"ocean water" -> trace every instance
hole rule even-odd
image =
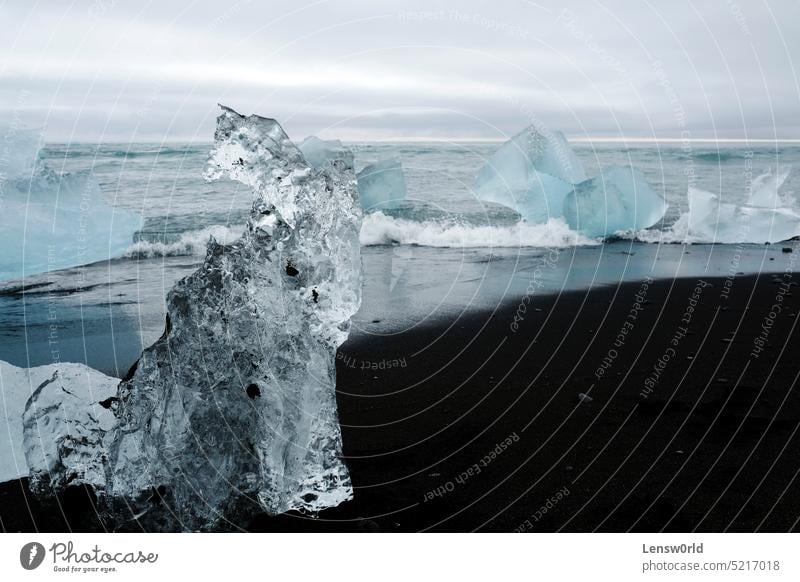
[[[663,222],[653,227],[649,244],[631,239],[608,241],[579,240],[563,227],[521,225],[515,211],[477,201],[470,192],[475,174],[499,144],[479,143],[443,144],[381,144],[355,144],[357,168],[392,155],[402,159],[408,187],[408,200],[398,209],[367,215],[362,233],[365,281],[363,307],[354,320],[353,334],[394,334],[444,318],[456,322],[461,314],[477,309],[490,310],[501,302],[528,294],[553,293],[652,277],[731,276],[739,273],[778,272],[790,267],[791,254],[782,252],[782,245],[746,245],[668,244],[671,224],[687,209],[686,194],[688,184],[720,194],[724,202],[744,203],[750,179],[770,167],[793,165],[800,171],[800,146],[670,145],[575,144],[575,150],[592,177],[602,165],[631,165],[642,171],[652,185],[670,205]],[[209,235],[223,241],[236,239],[249,211],[251,192],[238,184],[206,184],[201,176],[210,144],[166,145],[151,144],[49,145],[41,153],[48,166],[59,172],[92,171],[111,205],[139,212],[146,220],[123,258],[0,284],[0,359],[25,367],[61,361],[79,361],[114,375],[123,375],[142,349],[162,334],[164,321],[164,296],[176,280],[192,272],[202,258]],[[792,198],[800,180],[793,172],[781,192]]]
[[[119,207],[133,210],[145,216],[145,227],[138,235],[137,252],[148,254],[182,254],[194,248],[200,253],[209,234],[235,237],[249,210],[250,192],[238,184],[206,184],[201,176],[210,144],[174,145],[140,144],[49,145],[41,152],[48,165],[60,172],[92,171],[112,203]],[[517,214],[507,208],[477,201],[470,190],[477,172],[499,145],[495,143],[461,143],[381,144],[350,144],[356,153],[357,168],[394,155],[402,160],[408,188],[408,201],[400,208],[367,218],[362,240],[367,245],[398,243],[453,247],[514,246],[548,246],[554,242],[543,229],[519,229]],[[573,145],[589,176],[597,175],[602,165],[629,165],[642,171],[650,183],[670,204],[663,222],[655,229],[667,229],[687,208],[686,190],[690,182],[699,188],[721,194],[723,202],[744,203],[749,181],[764,170],[787,165],[800,169],[800,145],[762,145],[758,146],[687,144],[621,146],[608,143],[593,144],[579,143]],[[800,182],[797,173],[791,173],[782,191],[792,196]]]

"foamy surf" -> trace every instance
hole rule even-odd
[[[392,217],[378,211],[365,216],[359,240],[363,246],[408,245],[448,248],[512,248],[521,247],[544,248],[562,248],[578,246],[597,246],[601,241],[583,236],[571,230],[562,219],[552,219],[543,224],[530,224],[522,222],[506,226],[478,226],[453,221],[445,222],[431,220],[425,221],[416,221]],[[203,229],[184,232],[174,241],[164,241],[140,240],[130,246],[124,254],[125,258],[151,258],[169,256],[203,256],[210,236],[222,244],[231,244],[241,236],[243,226],[214,225]]]
[[[131,245],[125,252],[124,257],[129,258],[150,258],[170,256],[205,256],[207,242],[211,236],[221,244],[231,244],[241,236],[244,226],[213,225],[202,229],[184,232],[174,241],[166,242],[162,240],[155,241],[145,240],[140,240]]]
[[[552,219],[542,224],[532,224],[521,222],[507,226],[481,226],[449,221],[415,221],[392,217],[379,212],[366,215],[360,235],[361,244],[365,246],[387,245],[392,244],[455,248],[470,247],[480,248],[505,247],[564,247],[598,245],[599,241],[581,235],[570,229],[563,219]]]

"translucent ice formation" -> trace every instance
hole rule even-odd
[[[298,146],[308,164],[315,168],[322,168],[327,162],[331,162],[337,160],[342,160],[354,167],[352,151],[345,147],[340,140],[323,140],[315,136],[309,136]]]
[[[663,218],[666,210],[666,201],[648,185],[644,177],[640,172],[629,167],[620,167],[612,166],[604,169],[600,176],[579,183],[565,198],[563,204],[564,216],[571,229],[589,237],[606,237],[622,231],[638,230],[650,227]]]
[[[750,242],[755,243],[778,242],[800,235],[800,213],[792,201],[781,196],[779,190],[790,172],[788,168],[776,175],[769,171],[757,177],[752,181],[747,204],[741,205],[723,202],[717,194],[692,187],[688,190],[689,211],[680,218],[673,227],[673,231],[684,231],[686,240],[697,242],[742,243]]]
[[[167,298],[167,324],[163,336],[144,353],[108,403],[117,424],[94,447],[95,457],[86,461],[84,480],[94,484],[96,459],[104,459],[104,482],[95,484],[116,523],[128,516],[147,529],[213,529],[241,521],[259,509],[274,514],[294,509],[315,512],[352,498],[352,489],[347,468],[341,458],[341,438],[335,402],[335,350],[348,337],[350,318],[359,308],[361,282],[359,232],[361,219],[351,158],[333,160],[321,169],[312,168],[276,121],[258,116],[244,117],[223,106],[206,174],[207,179],[231,178],[254,188],[252,211],[241,239],[227,246],[210,241],[203,266],[174,286]],[[41,474],[33,465],[32,481],[40,489],[48,482],[60,483],[64,475]],[[28,406],[49,402],[51,386],[45,386]],[[44,411],[35,418],[39,427],[53,426],[54,419]],[[98,426],[87,420],[82,432],[97,435]]]
[[[527,221],[533,223],[545,223],[548,219],[562,217],[564,199],[574,185],[587,179],[582,165],[561,133],[537,128],[531,125],[501,146],[479,172],[474,185],[475,194],[479,199],[504,205],[515,210]]]
[[[74,446],[77,442],[66,436],[63,423],[91,414],[101,418],[103,411],[97,403],[115,393],[118,380],[79,364],[56,364],[31,368],[22,368],[0,361],[0,432],[4,446],[0,446],[0,482],[18,478],[29,473],[26,455],[36,468],[36,472],[46,472],[61,462],[64,466],[75,465]],[[43,383],[53,384],[47,391],[51,398],[46,404],[40,400],[40,406],[59,411],[51,418],[59,426],[49,427],[40,433],[30,434],[26,440],[29,450],[23,449],[23,412],[28,416],[41,409],[37,406],[33,409],[25,410],[26,403]],[[66,384],[70,385],[69,392],[59,389]],[[67,470],[60,472],[64,475],[70,474]]]
[[[632,169],[620,167],[609,167],[598,177],[587,179],[582,165],[561,133],[530,126],[501,146],[478,174],[473,188],[479,199],[504,205],[516,210],[528,223],[539,224],[563,217],[572,229],[581,235],[594,238],[612,235],[619,231],[626,231],[650,227],[662,218],[666,209],[666,201],[648,186],[641,173]]]
[[[0,447],[0,482],[11,480],[27,474],[27,465],[24,457],[22,443],[22,415],[26,402],[36,388],[44,380],[46,374],[37,374],[38,368],[27,369],[19,368],[5,362],[0,362],[0,431],[4,445]]]
[[[0,144],[0,174],[4,183],[9,180],[29,178],[35,173],[38,161],[38,155],[43,143],[41,132],[25,129],[11,124],[0,125],[0,136],[2,140]]]
[[[361,206],[365,210],[391,209],[395,207],[406,198],[406,185],[401,162],[396,158],[391,158],[365,167],[357,176],[358,189]],[[329,162],[335,160],[343,160],[352,167],[354,164],[354,157],[352,152],[344,146],[340,140],[323,140],[315,136],[308,136],[298,147],[309,165],[316,169],[322,168]]]
[[[361,205],[364,210],[377,210],[394,208],[406,198],[406,184],[401,162],[396,158],[390,158],[367,166],[358,173],[357,177],[359,194]]]
[[[91,263],[120,255],[132,244],[134,233],[142,227],[142,218],[133,212],[109,206],[98,185],[89,173],[82,173],[58,175],[37,158],[42,141],[37,133],[14,131],[3,146],[10,152],[0,159],[0,241],[4,250],[0,255],[0,280],[18,279],[24,276]]]
[[[20,418],[24,425],[24,453],[29,471],[42,487],[45,482],[54,489],[83,484],[101,487],[105,484],[104,457],[97,453],[105,448],[111,436],[110,430],[115,426],[116,420],[111,410],[117,391],[119,380],[105,375],[82,364],[60,363],[29,369],[19,369],[19,388],[35,387]],[[2,367],[14,367],[3,363]]]
[[[753,179],[750,185],[750,190],[748,200],[748,205],[756,207],[769,208],[781,208],[794,206],[794,202],[781,196],[779,191],[788,177],[791,169],[791,166],[785,166],[782,171],[774,175],[770,169]]]

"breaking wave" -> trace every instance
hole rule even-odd
[[[565,247],[601,244],[598,240],[585,237],[571,230],[563,219],[551,219],[545,224],[532,224],[521,222],[507,226],[480,226],[454,222],[428,221],[415,221],[392,217],[379,212],[365,215],[360,236],[361,245],[368,246],[398,244],[437,247]]]
[[[522,222],[507,226],[480,226],[454,222],[426,221],[416,221],[388,216],[380,212],[365,215],[359,240],[363,246],[400,245],[459,248],[564,247],[598,245],[601,241],[585,237],[571,230],[562,219],[552,219],[544,224],[530,224]],[[174,240],[140,240],[130,246],[124,254],[125,258],[150,258],[170,256],[205,256],[207,241],[212,235],[220,244],[231,244],[242,235],[243,225],[232,226],[214,225],[203,229],[184,232]]]
[[[193,255],[204,256],[209,238],[213,236],[216,241],[222,244],[231,244],[241,236],[244,226],[232,226],[214,225],[199,230],[189,231],[180,234],[176,240],[172,241],[156,240],[140,240],[131,245],[123,255],[127,258],[151,258],[169,256],[189,256]]]

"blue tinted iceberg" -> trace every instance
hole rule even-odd
[[[775,243],[800,235],[800,213],[792,200],[781,196],[779,190],[790,172],[788,168],[776,175],[769,171],[755,178],[752,182],[746,204],[741,205],[722,201],[719,195],[693,187],[688,190],[689,211],[680,217],[673,227],[673,232],[683,231],[685,240],[695,242],[744,243]]]
[[[10,139],[10,150],[13,154],[2,159],[2,196],[0,200],[0,243],[4,249],[0,256],[0,280],[17,279],[29,275],[87,264],[119,256],[133,243],[133,236],[142,226],[142,218],[137,213],[110,205],[94,178],[87,172],[60,175],[48,168],[39,158],[40,139],[38,135],[27,132],[15,132]]]
[[[566,196],[563,203],[564,216],[571,229],[589,237],[605,237],[621,232],[645,229],[653,225],[663,218],[666,211],[666,201],[648,185],[643,175],[633,168],[612,166],[604,169],[601,175],[579,183]]]
[[[391,158],[367,166],[358,173],[357,178],[359,196],[362,208],[366,210],[379,210],[397,207],[406,197],[407,193],[406,184],[401,162],[396,158]]]
[[[753,179],[750,185],[750,190],[747,204],[750,206],[764,208],[787,208],[796,205],[792,200],[783,197],[780,193],[780,189],[788,177],[791,170],[791,166],[786,166],[775,174],[770,169]]]
[[[564,200],[574,185],[585,180],[586,176],[582,164],[572,150],[562,133],[529,126],[500,147],[479,172],[473,188],[478,199],[503,205],[514,209],[527,221],[533,223],[545,223],[548,219],[562,217]]]
[[[298,147],[306,161],[312,167],[318,169],[322,168],[325,164],[337,160],[343,160],[351,166],[354,166],[353,160],[354,156],[351,150],[344,146],[340,140],[323,140],[315,136],[309,136],[303,140]]]

